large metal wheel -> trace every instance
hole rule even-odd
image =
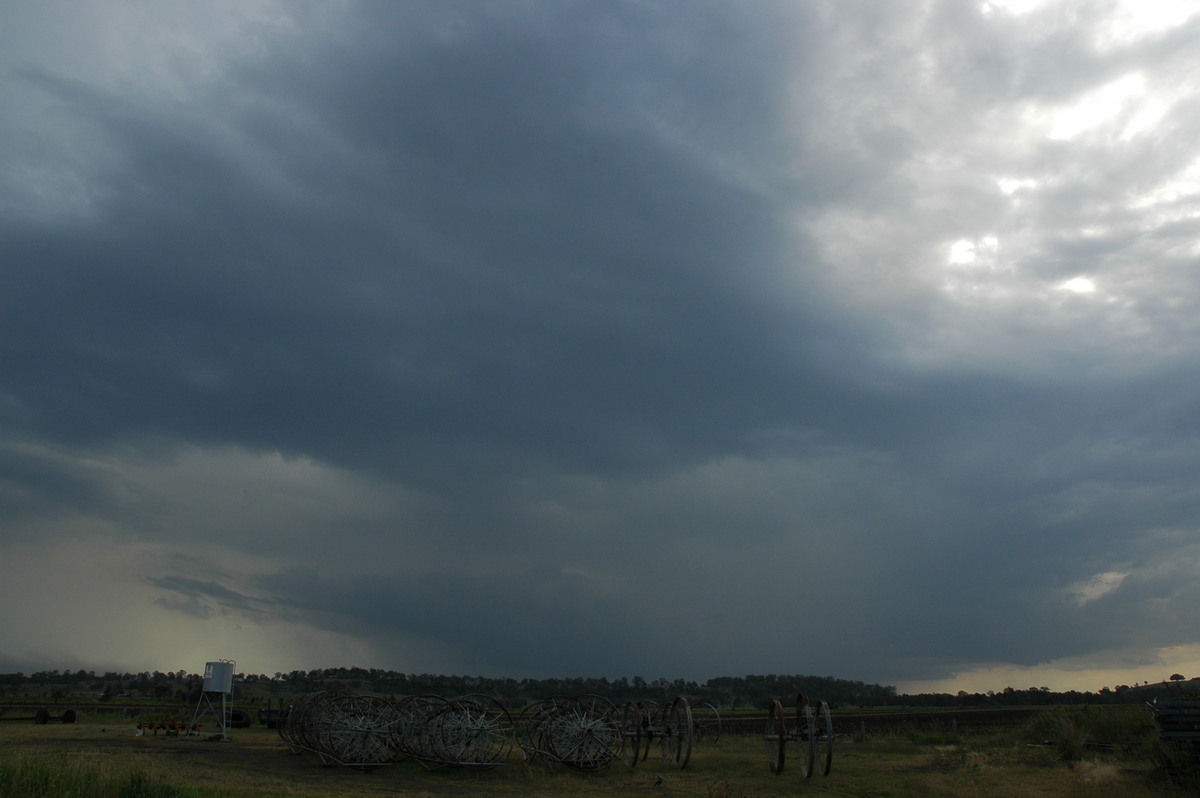
[[[663,757],[681,769],[686,767],[690,758],[692,743],[693,719],[689,702],[682,696],[677,696],[663,715]]]
[[[543,727],[547,716],[545,709],[545,701],[541,703],[527,707],[519,714],[516,720],[517,741],[526,762],[532,762],[545,757],[547,753],[541,744]]]
[[[301,710],[300,702],[294,702],[288,706],[276,728],[281,740],[287,747],[290,753],[297,754],[303,751],[296,739],[295,730],[298,726],[296,722]]]
[[[511,750],[513,735],[513,726],[508,712],[496,701],[486,696],[474,695],[454,701],[438,715],[436,748],[440,759],[449,765],[486,771],[503,764]]]
[[[370,770],[389,764],[394,755],[392,727],[400,720],[393,707],[382,699],[361,696],[341,695],[323,707],[319,738],[319,755],[339,764],[365,770]]]
[[[773,774],[778,775],[783,772],[785,764],[786,732],[783,711],[781,704],[778,700],[773,700],[768,716],[764,735],[770,769]]]
[[[642,744],[642,729],[643,719],[641,710],[636,702],[630,701],[623,705],[620,727],[621,731],[621,759],[631,767],[635,767],[643,757]]]
[[[721,733],[721,718],[720,713],[716,706],[711,703],[706,703],[692,708],[694,726],[694,736],[697,741],[704,741],[716,743]]]
[[[801,767],[804,777],[809,779],[812,775],[816,751],[816,728],[814,712],[806,697],[802,697],[798,700],[797,713],[797,726],[794,732],[793,736],[799,749],[798,753],[801,759]]]
[[[663,724],[663,711],[655,701],[646,699],[637,702],[641,713],[641,732],[642,746],[641,761],[645,761],[648,757],[652,745]]]
[[[554,764],[559,761],[551,747],[550,731],[553,722],[574,699],[559,697],[552,697],[526,708],[517,719],[517,735],[525,760],[529,762],[540,760],[548,764]]]
[[[818,734],[819,757],[818,761],[822,776],[828,776],[830,772],[833,754],[834,736],[833,727],[830,709],[827,702],[821,701],[819,705]]]
[[[556,760],[567,766],[581,770],[594,770],[606,767],[621,754],[621,730],[614,716],[614,706],[606,699],[596,696],[582,696],[560,706],[558,713],[547,724],[548,745]]]
[[[305,750],[315,753],[319,756],[323,764],[329,765],[336,764],[336,759],[328,755],[324,741],[333,724],[333,714],[330,709],[351,694],[340,691],[320,691],[305,695],[295,704],[289,714],[287,740],[294,749]],[[280,729],[281,737],[284,736],[284,730]]]
[[[439,754],[438,748],[439,740],[436,719],[445,711],[449,704],[441,697],[429,695],[407,697],[401,704],[401,717],[400,725],[402,743],[400,752],[417,760],[423,766],[431,770],[446,766]]]
[[[302,731],[305,721],[304,717],[308,709],[309,700],[312,694],[308,694],[299,698],[289,706],[286,721],[277,728],[280,737],[292,753],[300,753],[306,749],[302,735]]]

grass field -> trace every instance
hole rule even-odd
[[[232,730],[228,741],[209,741],[202,737],[135,735],[135,722],[82,712],[76,724],[0,723],[0,797],[71,796],[138,798],[189,798],[273,796],[698,796],[702,798],[757,798],[761,796],[940,796],[1137,798],[1147,796],[1194,794],[1175,786],[1156,765],[1154,740],[1146,711],[1138,706],[1043,711],[1017,730],[987,735],[952,735],[940,724],[883,736],[838,736],[831,775],[805,780],[793,765],[777,776],[770,773],[762,734],[726,735],[715,743],[696,742],[689,766],[680,772],[652,756],[634,770],[619,761],[604,771],[585,773],[523,762],[518,748],[507,765],[484,773],[450,770],[430,771],[408,760],[368,773],[322,765],[315,755],[290,753],[274,731],[261,726]]]

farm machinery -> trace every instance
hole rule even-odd
[[[399,759],[412,758],[430,770],[446,767],[485,770],[502,765],[517,744],[526,761],[587,771],[601,770],[620,758],[632,767],[645,760],[655,739],[661,743],[663,759],[680,768],[686,767],[697,732],[713,737],[719,734],[719,715],[714,708],[697,713],[704,725],[698,724],[689,702],[681,696],[662,709],[652,702],[628,702],[619,709],[612,701],[599,696],[553,697],[531,705],[514,718],[497,700],[479,694],[449,700],[435,696],[412,696],[396,701],[326,690],[302,696],[276,718],[275,726],[281,739],[293,753],[313,752],[327,765],[337,764],[365,771],[386,766]]]
[[[622,748],[622,759],[632,767],[645,760],[655,739],[660,741],[663,761],[670,763],[681,769],[686,767],[690,758],[695,728],[692,709],[687,699],[679,695],[669,705],[662,707],[651,701],[629,701],[623,707],[621,724]]]
[[[824,701],[819,701],[815,710],[807,695],[799,694],[796,701],[794,721],[789,725],[780,700],[772,699],[764,734],[771,773],[778,775],[784,771],[787,743],[795,743],[800,760],[801,773],[807,778],[812,776],[815,766],[825,777],[829,774],[832,762],[834,735],[829,705]]]
[[[397,702],[334,691],[309,694],[296,701],[277,724],[280,737],[295,754],[304,751],[316,753],[325,764],[338,764],[366,771],[385,766],[400,758],[411,757],[430,769],[453,767],[485,770],[503,764],[511,748],[512,726],[507,710],[486,696],[471,696],[450,700],[432,696],[413,696]]]
[[[549,765],[559,764],[578,770],[590,771],[607,767],[621,755],[622,733],[613,702],[599,696],[586,695],[575,697],[553,697],[528,707],[517,720],[519,743],[526,761],[539,761]]]

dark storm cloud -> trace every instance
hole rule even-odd
[[[223,610],[235,610],[243,612],[262,612],[253,599],[230,589],[214,581],[202,581],[176,576],[146,579],[149,583],[173,595],[169,598],[158,598],[159,603],[177,612],[204,618],[212,616],[215,612],[214,603]]]
[[[613,3],[470,6],[443,3],[247,6],[242,17],[172,8],[139,23],[117,13],[98,56],[70,29],[49,33],[35,7],[15,11],[0,95],[9,142],[0,216],[0,483],[7,543],[97,541],[184,553],[149,578],[159,605],[198,624],[237,617],[258,629],[285,623],[364,643],[380,663],[422,670],[421,657],[490,673],[628,672],[667,676],[810,669],[876,681],[938,677],[988,661],[1031,665],[1105,650],[1197,643],[1154,612],[1185,618],[1196,597],[1167,551],[1194,563],[1195,294],[1191,173],[1197,118],[1185,91],[1194,21],[1116,45],[1105,44],[1106,10],[1085,3],[1071,21],[1055,3],[1020,14],[1004,4],[937,3],[918,13],[891,3],[755,6]],[[809,652],[796,639],[829,641]]]
[[[807,323],[762,306],[763,273],[778,267],[777,232],[763,198],[705,173],[625,121],[589,119],[579,100],[591,92],[571,37],[552,37],[507,20],[503,31],[474,29],[439,47],[369,35],[348,57],[332,61],[321,43],[249,90],[238,72],[192,106],[165,109],[74,86],[48,76],[29,77],[117,150],[96,220],[84,230],[20,230],[7,248],[19,270],[5,296],[6,334],[40,342],[22,350],[11,377],[36,391],[42,429],[72,438],[178,431],[317,453],[335,461],[371,459],[387,469],[395,451],[462,461],[465,441],[486,460],[492,448],[579,465],[630,464],[682,446],[699,451],[728,446],[748,403],[768,424],[821,397],[819,380],[778,381],[780,367],[794,368]],[[341,157],[327,166],[313,153],[314,139]],[[679,68],[703,65],[699,41]],[[283,175],[277,187],[260,180],[274,171]],[[711,90],[703,73],[687,79]],[[392,30],[386,19],[365,29]]]
[[[589,661],[597,672],[611,672],[622,668],[628,632],[610,622],[612,617],[632,619],[638,604],[595,585],[584,575],[548,568],[500,574],[470,575],[451,570],[429,572],[410,578],[378,577],[323,580],[314,573],[293,572],[271,575],[263,584],[285,598],[280,600],[336,631],[348,623],[354,624],[355,632],[369,636],[401,635],[408,639],[437,640],[453,644],[455,657],[467,668],[516,673],[534,666],[543,674],[571,672],[580,661]],[[639,624],[633,623],[634,634],[640,636]]]

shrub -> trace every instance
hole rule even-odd
[[[1053,746],[1060,761],[1079,762],[1089,748],[1099,755],[1105,754],[1140,759],[1152,757],[1157,746],[1152,725],[1146,712],[1138,707],[1051,707],[1037,713],[1022,730],[1020,736],[1025,742]]]

